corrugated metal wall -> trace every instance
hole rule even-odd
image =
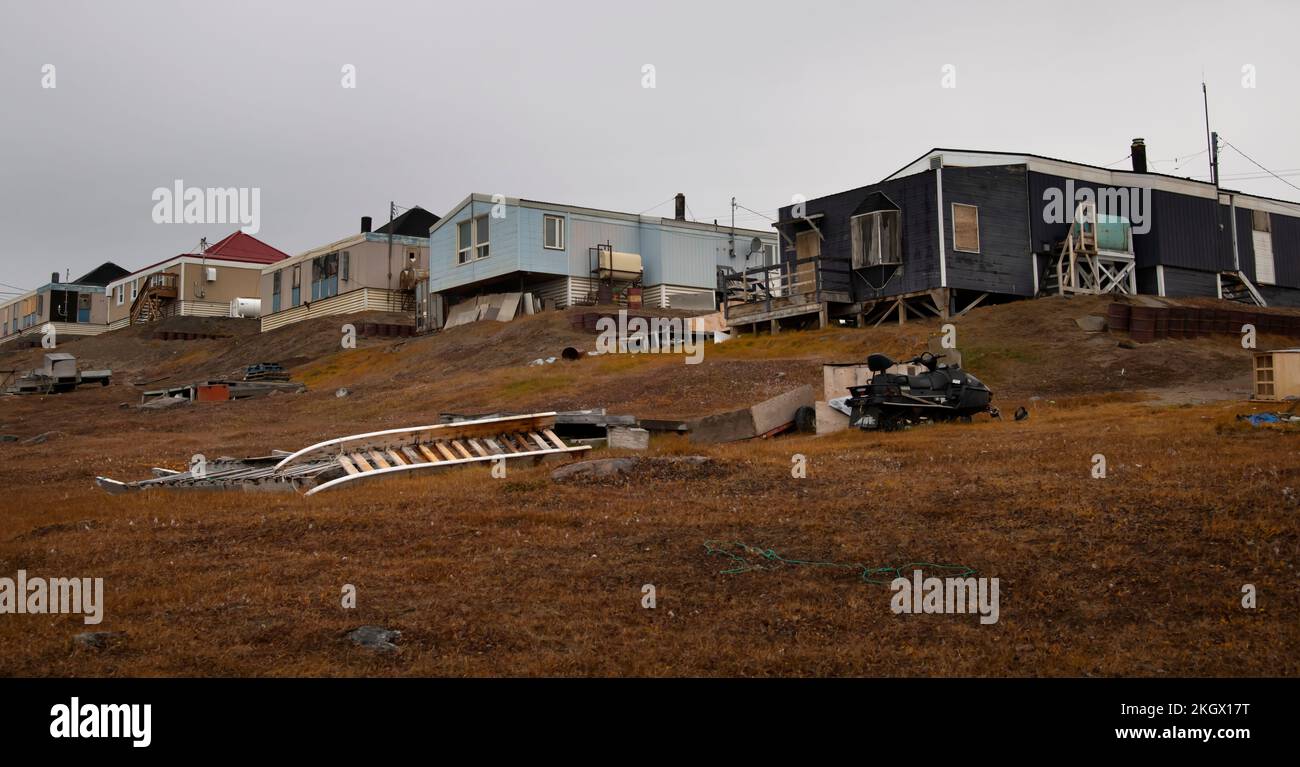
[[[943,169],[944,233],[946,246],[948,287],[1031,297],[1035,293],[1029,218],[1026,203],[1028,191],[1026,167],[1022,165],[965,168],[949,167]],[[979,253],[958,251],[953,244],[952,204],[968,204],[978,207]]]

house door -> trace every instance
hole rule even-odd
[[[791,288],[791,293],[803,294],[815,292],[816,288],[816,271],[817,263],[813,261],[797,264],[795,280],[796,284]],[[804,231],[796,234],[796,258],[801,262],[805,259],[811,259],[820,256],[820,234],[815,231]]]
[[[1252,211],[1252,244],[1255,256],[1256,283],[1270,285],[1275,284],[1276,280],[1274,256],[1271,235],[1271,221],[1268,212]]]

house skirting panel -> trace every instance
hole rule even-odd
[[[403,292],[372,288],[361,288],[338,295],[304,304],[261,317],[261,331],[264,332],[308,319],[319,317],[375,311],[398,313],[403,311]]]

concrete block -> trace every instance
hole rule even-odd
[[[609,448],[616,449],[646,450],[649,446],[649,431],[641,428],[626,426],[610,426],[607,430]]]
[[[805,385],[751,407],[753,426],[756,435],[761,435],[771,430],[795,420],[795,412],[801,407],[813,407],[815,399],[812,386]]]
[[[753,438],[756,434],[751,410],[745,409],[710,415],[691,423],[690,441],[694,443],[707,444],[729,442]]]
[[[816,434],[823,434],[832,433],[848,429],[849,425],[849,416],[832,407],[827,402],[819,401],[815,403],[816,415]]]
[[[849,387],[868,384],[872,374],[865,364],[825,364],[823,368],[823,399],[827,401],[840,397],[850,395]]]

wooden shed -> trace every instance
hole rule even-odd
[[[1253,391],[1252,398],[1256,400],[1273,401],[1284,400],[1290,397],[1300,397],[1300,349],[1280,349],[1282,350],[1256,351],[1253,357]]]

